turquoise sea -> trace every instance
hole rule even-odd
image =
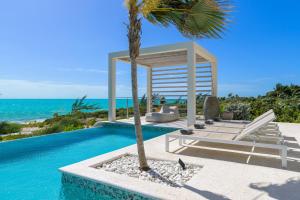
[[[52,117],[54,113],[65,114],[69,112],[73,103],[76,99],[0,99],[0,121],[12,121],[21,122],[35,120],[40,120]],[[102,110],[108,110],[108,99],[86,99],[86,103],[93,104],[99,105]],[[126,104],[127,104],[126,99],[116,99],[117,108],[126,108]],[[130,98],[128,101],[128,105],[132,107],[132,101]]]

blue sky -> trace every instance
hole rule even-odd
[[[127,13],[123,5],[123,0],[103,1],[95,0],[8,0],[0,0],[0,88],[1,98],[76,98],[86,94],[91,98],[99,97],[103,98],[107,97],[107,56],[108,52],[127,49],[126,27]],[[231,92],[246,96],[263,94],[274,87],[275,83],[293,84],[300,84],[300,38],[300,25],[298,13],[300,6],[300,1],[294,0],[243,0],[239,1],[234,0],[235,10],[232,14],[233,21],[223,39],[208,39],[196,40],[196,42],[206,48],[218,58],[219,66],[219,95],[226,95]],[[143,21],[142,47],[188,41],[176,31],[175,27],[166,28],[154,26]],[[125,64],[117,64],[117,96],[130,96],[130,75],[129,66]],[[141,68],[139,75],[140,96],[145,92],[145,71]]]

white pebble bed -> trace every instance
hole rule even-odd
[[[143,180],[149,181],[166,185],[174,187],[181,187],[185,183],[191,179],[195,174],[199,172],[202,167],[198,165],[185,164],[186,169],[184,171],[178,162],[172,161],[163,160],[147,159],[149,167],[152,168],[148,171],[140,171],[139,166],[138,157],[134,155],[126,155],[111,161],[107,162],[100,165],[96,166],[97,169],[101,169],[107,171],[125,175]]]

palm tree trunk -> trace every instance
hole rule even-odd
[[[141,26],[141,21],[139,17],[138,16],[138,11],[137,2],[134,0],[132,0],[130,4],[129,5],[129,21],[128,32],[129,48],[131,63],[131,73],[132,91],[134,114],[135,129],[137,146],[139,161],[140,169],[144,171],[145,171],[149,170],[149,166],[148,166],[145,154],[143,139],[141,124],[139,107],[138,94],[137,87],[138,89],[137,80],[137,66],[136,59],[139,55],[140,42]]]

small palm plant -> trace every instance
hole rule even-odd
[[[142,17],[154,24],[158,24],[166,27],[173,24],[184,36],[191,38],[221,38],[221,34],[224,30],[227,23],[228,12],[232,9],[227,0],[125,0],[125,4],[128,9],[129,15],[128,33],[129,49],[129,54],[131,62],[131,72],[132,92],[134,111],[134,117],[137,147],[139,158],[140,170],[149,170],[145,154],[141,125],[137,87],[137,64],[136,60],[139,55],[141,32],[141,23]]]
[[[80,99],[76,99],[74,103],[72,104],[72,108],[71,113],[73,114],[79,112],[83,110],[96,110],[100,108],[94,104],[89,104],[85,103],[85,101],[87,97],[86,95],[84,96]]]

